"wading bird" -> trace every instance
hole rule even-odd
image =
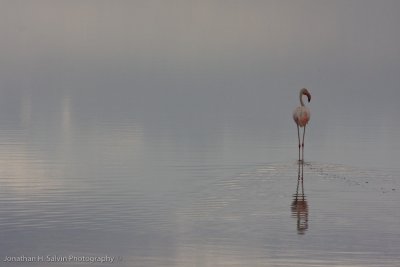
[[[303,162],[304,160],[304,138],[305,134],[306,126],[310,118],[310,111],[304,104],[302,99],[303,95],[306,95],[309,103],[311,99],[311,95],[306,88],[304,88],[300,90],[299,98],[300,96],[300,102],[301,106],[297,107],[294,111],[293,114],[293,118],[296,123],[297,127],[298,135],[298,140],[299,146],[298,144],[299,152],[299,162]],[[300,127],[301,127],[305,128],[303,129],[302,144],[300,141]],[[300,159],[300,150],[302,147],[302,156]]]

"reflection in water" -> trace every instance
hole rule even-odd
[[[305,234],[305,232],[308,228],[308,205],[305,194],[304,193],[304,179],[303,173],[304,165],[303,161],[299,161],[298,166],[298,178],[297,183],[296,192],[293,196],[293,201],[291,205],[291,209],[292,215],[293,218],[297,218],[297,228],[298,234]],[[299,190],[301,184],[301,191],[299,191]]]

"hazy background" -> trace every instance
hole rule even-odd
[[[313,96],[311,104],[312,118],[308,141],[336,145],[346,147],[363,134],[376,140],[378,147],[356,147],[352,158],[362,151],[364,155],[370,153],[379,158],[385,157],[385,146],[395,146],[399,149],[397,140],[385,139],[385,129],[398,126],[399,106],[397,102],[400,96],[398,71],[400,59],[399,2],[395,1],[352,1],[218,1],[3,1],[0,13],[0,51],[1,119],[26,120],[25,116],[55,116],[67,105],[72,125],[78,123],[82,113],[90,113],[104,121],[115,110],[123,112],[122,117],[135,118],[146,134],[155,134],[152,128],[164,124],[185,123],[188,132],[181,132],[182,137],[202,134],[203,124],[215,123],[220,128],[236,125],[266,128],[272,132],[293,131],[293,137],[285,141],[289,146],[296,145],[295,129],[291,120],[291,112],[298,103],[298,90],[303,87],[309,88]],[[25,102],[55,99],[55,105],[45,105],[28,111]],[[329,129],[324,135],[315,136],[312,131],[315,127]],[[369,123],[375,123],[380,126],[367,134]],[[351,123],[343,125],[343,120],[350,117]],[[372,156],[362,161],[373,164]],[[365,127],[362,134],[353,127]],[[335,161],[343,161],[336,154]]]
[[[140,266],[190,266],[195,258],[199,266],[252,265],[270,263],[277,259],[292,267],[299,257],[307,267],[311,263],[375,266],[394,266],[398,260],[400,233],[398,227],[399,174],[400,90],[400,1],[345,0],[247,1],[29,1],[0,1],[0,238],[0,256],[82,253],[90,255],[112,254],[125,257],[127,267],[137,262]],[[305,86],[311,91],[311,120],[307,129],[305,179],[310,205],[310,228],[304,237],[297,236],[295,222],[290,216],[291,194],[295,191],[297,174],[297,135],[291,112],[299,104],[298,91]]]

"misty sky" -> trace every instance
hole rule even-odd
[[[389,100],[399,96],[400,38],[400,2],[395,0],[365,0],[227,1],[14,1],[1,1],[0,20],[0,82],[1,90],[52,88],[58,90],[93,88],[97,90],[138,90],[147,92],[163,90],[177,95],[189,92],[206,92],[203,98],[226,98],[226,91],[248,103],[254,100],[248,93],[256,98],[265,97],[270,92],[281,91],[288,100],[300,87],[309,87],[312,92],[341,99],[336,93],[345,93],[352,97],[366,91],[366,99]]]

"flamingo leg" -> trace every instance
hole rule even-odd
[[[304,188],[302,187],[304,187],[303,183],[304,171],[304,163],[302,160],[301,165],[301,174],[302,188],[302,193],[304,196]]]
[[[300,156],[300,149],[301,145],[300,142],[300,134],[299,125],[297,125],[298,137],[298,141],[299,155],[299,163],[301,159]]]
[[[302,160],[304,163],[304,140],[305,134],[306,126],[305,124],[303,132],[302,145]]]

